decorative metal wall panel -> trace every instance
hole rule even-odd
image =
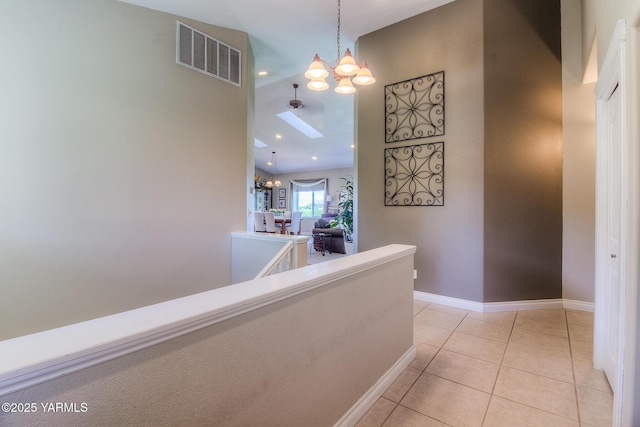
[[[385,206],[444,206],[444,141],[424,144],[385,149]]]
[[[444,135],[445,131],[444,102],[444,71],[442,71],[413,79],[385,86],[385,116],[386,142],[396,142],[434,136]]]

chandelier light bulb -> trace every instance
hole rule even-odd
[[[367,65],[365,60],[362,66],[357,74],[353,79],[353,83],[360,85],[371,85],[376,81]]]
[[[314,59],[310,65],[305,73],[305,77],[312,80],[319,79],[323,79],[327,77],[329,73],[324,67],[320,59],[318,54],[315,54]]]
[[[270,180],[268,180],[265,185],[268,188],[272,188],[273,186],[273,182]]]
[[[329,85],[324,78],[319,78],[317,79],[313,79],[308,82],[307,85],[308,88],[315,91],[321,91],[325,90],[329,88]]]
[[[276,180],[274,184],[276,187],[280,187],[281,185],[281,181],[277,179]]]
[[[340,61],[339,65],[335,68],[335,72],[341,75],[347,76],[351,76],[356,74],[360,71],[360,67],[356,63],[354,59],[351,54],[350,50],[347,48],[345,52],[344,56]]]
[[[338,93],[343,94],[350,94],[355,92],[356,90],[354,86],[352,84],[350,78],[346,77],[341,79],[338,85],[334,90]]]

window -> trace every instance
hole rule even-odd
[[[324,210],[327,179],[304,181],[291,181],[291,193],[292,197],[291,204],[292,211],[301,211],[303,217],[320,217]]]
[[[324,206],[323,199],[324,201],[324,189],[319,191],[300,191],[294,192],[293,209],[295,211],[302,211],[302,216],[309,217],[314,217],[319,216],[322,214]]]

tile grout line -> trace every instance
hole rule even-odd
[[[481,392],[489,394],[489,401],[483,415],[482,425],[484,423],[490,402],[493,394],[493,388],[491,394],[480,390],[476,389],[467,385],[439,376],[435,374],[427,373],[426,370],[433,361],[442,350],[451,351],[451,350],[444,349],[444,347],[458,329],[460,325],[464,322],[464,320],[468,318],[470,311],[466,311],[468,312],[463,316],[461,321],[458,324],[451,332],[445,341],[441,345],[436,353],[431,360],[425,367],[422,374],[426,373],[452,382]],[[428,416],[430,415],[422,414],[430,418],[435,419],[435,418]],[[462,354],[453,351],[451,352],[458,354]],[[466,335],[474,336],[476,335],[467,334]],[[478,358],[477,358],[473,357],[478,360],[483,360]],[[495,389],[495,380],[493,387]],[[474,320],[478,320],[470,318],[468,319]],[[463,355],[469,357],[473,356]],[[486,323],[492,323],[491,321]],[[490,341],[495,341],[494,339]],[[504,352],[502,357],[504,357]],[[441,420],[436,420],[441,422]],[[501,366],[501,362],[500,364],[499,366]],[[505,351],[506,353],[506,346]],[[496,380],[497,382],[497,375]],[[511,335],[511,330],[510,333]],[[459,332],[462,333],[464,332]]]
[[[502,368],[507,349],[508,349],[511,338],[519,312],[517,311],[510,329],[509,335],[506,343],[504,351],[500,360],[498,371],[490,395],[490,399],[484,414],[482,421],[481,426],[485,424],[486,420],[486,417],[488,413],[489,406],[491,405],[491,401],[493,400],[494,394],[498,379],[502,370]]]
[[[492,401],[494,396],[504,398],[495,394],[495,390],[497,386],[497,380],[503,370],[506,353],[513,337],[517,320],[522,314],[522,310],[518,310],[513,320],[509,326],[510,328],[503,352],[498,365],[498,372],[495,379],[490,393],[440,376],[436,373],[430,373],[426,371],[439,354],[444,350],[485,362],[494,363],[480,358],[444,348],[456,332],[466,335],[480,337],[491,341],[502,342],[489,338],[458,331],[459,327],[466,319],[470,319],[493,324],[505,324],[501,322],[492,322],[480,319],[474,319],[468,315],[472,312],[468,311],[461,318],[461,320],[454,329],[451,329],[449,335],[437,349],[432,358],[426,364],[423,369],[418,369],[421,373],[411,384],[399,400],[402,400],[416,383],[420,377],[426,373],[481,392],[489,394],[489,403],[485,409],[481,424],[484,425],[487,421],[488,410]],[[567,342],[569,346],[569,355],[571,364],[574,396],[576,402],[577,416],[577,420],[563,415],[506,398],[504,399],[548,414],[554,416],[578,423],[578,425],[582,425],[580,410],[580,404],[578,400],[578,386],[576,378],[574,355],[569,329],[568,314],[564,308],[562,314],[563,314],[564,324],[567,330]],[[421,414],[431,419],[443,422],[429,415],[406,406],[400,403],[394,403],[394,407],[388,416],[383,420],[381,425],[388,421],[392,413],[400,406],[407,409]],[[534,374],[539,376],[569,384],[570,382],[558,379],[551,376],[539,374]],[[427,309],[431,304],[429,303],[412,316],[414,318]],[[556,335],[530,330],[533,332],[554,337]],[[531,374],[530,372],[521,369],[508,367],[511,369]]]
[[[398,406],[404,406],[399,403],[405,396],[411,388],[422,374],[425,370],[421,370],[422,373],[418,376],[414,382],[408,387],[406,392],[400,397],[398,402],[395,402],[389,399],[384,397],[384,392],[379,399],[385,399],[393,403],[394,405],[393,409],[389,413],[382,421],[379,426],[382,427],[391,416]],[[421,312],[426,309],[426,307],[431,304],[429,303],[412,315],[412,320]],[[410,365],[407,367],[411,367]]]
[[[572,421],[577,421],[568,417],[557,414],[544,409],[533,406],[517,401],[512,400],[508,398],[500,396],[495,396],[502,399],[534,409],[554,416],[561,417],[567,420]],[[515,323],[518,315],[516,315],[511,330],[509,337],[509,342],[512,334],[515,327]],[[506,366],[508,368],[529,374],[533,373],[520,369]],[[503,363],[506,352],[506,347],[505,352],[501,361],[500,366],[500,372],[502,369]],[[554,378],[543,375],[535,374],[532,375],[539,375],[539,376],[560,381]],[[491,394],[493,399],[495,388],[495,383],[494,385],[494,389]],[[574,380],[574,391],[575,389],[575,378]],[[487,419],[483,419],[483,425],[486,420]],[[580,421],[578,419],[578,425],[580,425]],[[565,381],[561,381],[568,384],[570,384]],[[507,342],[507,348],[509,343]],[[496,379],[496,385],[497,383],[497,377]],[[573,370],[573,364],[572,367]]]
[[[581,425],[580,405],[578,397],[578,386],[576,378],[574,362],[572,345],[571,344],[571,338],[568,321],[567,313],[565,308],[564,315],[567,329],[567,333],[569,345],[569,352],[571,363],[572,371],[574,386],[574,394],[576,401],[576,408],[577,412],[578,424]]]
[[[400,406],[408,410],[419,414],[432,420],[434,420],[438,422],[447,426],[455,427],[448,423],[432,416],[433,415],[426,414],[417,410],[404,405],[398,403],[397,406]]]
[[[532,375],[546,379],[555,381],[569,385],[570,385],[574,386],[575,384],[566,380],[562,379],[558,379],[551,376],[528,371],[522,368],[507,366],[509,365],[505,365],[506,368],[523,373],[527,374]]]
[[[463,317],[463,318],[456,328],[453,329],[447,338],[438,349],[434,355],[421,371],[421,373],[416,379],[405,393],[400,400],[404,398],[409,391],[422,375],[426,374],[435,376],[439,378],[443,378],[436,375],[426,372],[427,369],[433,361],[443,349],[445,344],[447,343],[460,324],[465,319],[468,314],[468,311]],[[401,406],[405,408],[418,413],[429,418],[437,421],[446,425],[450,425],[449,424],[430,415],[423,413],[411,408],[405,406],[398,402],[397,406]],[[417,313],[414,317],[421,312],[427,308],[432,303],[430,303]]]
[[[561,415],[557,413],[551,412],[549,410],[543,409],[537,407],[504,397],[500,396],[495,396],[497,397],[504,400],[529,408],[533,409],[540,412],[545,413],[554,417],[560,418],[573,422],[578,422],[578,424],[580,424],[577,420],[568,417],[564,415]],[[589,424],[588,427],[592,427]],[[587,426],[586,424],[583,425]]]
[[[401,406],[407,409],[414,411],[414,410],[405,406],[400,403],[407,394],[415,384],[419,378],[423,375],[426,369],[436,356],[440,352],[440,348],[435,354],[432,359],[428,362],[424,369],[412,368],[420,371],[420,373],[403,394],[399,399],[398,397],[398,402],[395,402],[389,399],[384,397],[384,392],[381,397],[394,403],[394,407],[385,418],[379,426],[382,427],[391,416],[398,406]],[[429,303],[412,315],[412,320],[414,320],[416,316],[426,309],[431,303]],[[407,368],[411,367],[410,364]],[[426,414],[421,414],[426,416]]]
[[[427,414],[425,414],[412,408],[410,408],[400,403],[408,393],[422,375],[426,373],[430,375],[426,370],[440,352],[455,330],[454,329],[449,336],[438,349],[429,362],[425,366],[423,369],[420,369],[421,373],[418,376],[407,389],[407,391],[403,394],[390,414],[385,419],[381,425],[382,427],[389,418],[395,409],[399,406],[409,410],[420,414],[424,416],[442,423],[448,425],[450,425]],[[416,316],[427,308],[432,303],[428,303],[428,304],[416,313],[413,317],[415,319]]]
[[[449,337],[445,341],[429,362],[422,371],[422,372],[427,374],[474,390],[487,394],[491,395],[492,393],[484,391],[466,384],[444,377],[435,373],[425,371],[428,370],[427,369],[440,352],[444,350],[458,355],[470,358],[484,362],[500,366],[501,365],[476,357],[465,354],[449,349],[445,349],[444,347],[449,340],[457,330],[458,326],[463,322],[461,321],[459,325],[454,329],[452,331]],[[466,313],[464,317],[463,315],[463,320],[467,317]],[[475,335],[467,334],[467,335],[476,337]],[[495,388],[495,382],[494,385]]]
[[[380,427],[382,427],[387,420],[388,420],[399,405],[399,403],[393,402],[395,405],[394,407],[389,413],[382,421],[380,425]],[[381,398],[384,398],[382,395]],[[388,400],[390,401],[391,400],[387,399]]]

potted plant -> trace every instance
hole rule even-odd
[[[341,179],[346,181],[342,188],[344,189],[340,191],[340,201],[338,205],[340,210],[337,216],[331,221],[330,226],[335,227],[341,226],[345,231],[347,241],[352,241],[353,227],[353,177],[342,177]]]

